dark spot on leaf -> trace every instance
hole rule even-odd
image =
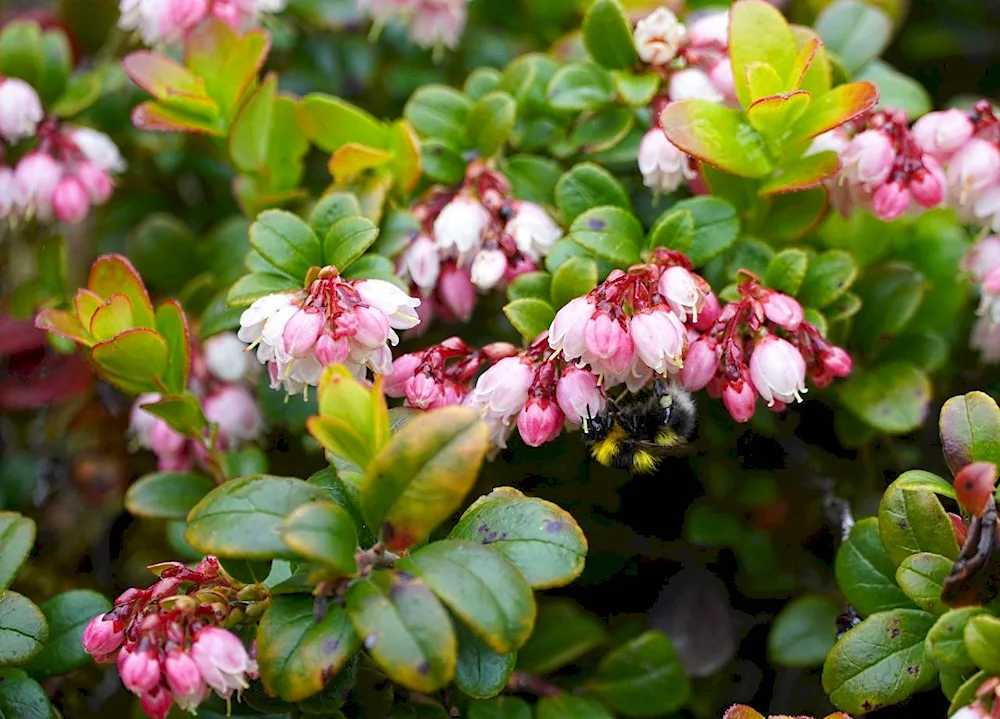
[[[330,666],[324,666],[321,671],[321,679],[324,684],[328,683],[337,673],[334,667]]]
[[[415,578],[415,576],[405,571],[401,570],[397,570],[397,575],[401,580],[406,581],[413,581]]]
[[[488,532],[489,531],[489,527],[485,522],[477,527],[476,532],[480,534],[484,534]]]
[[[904,520],[898,520],[897,523],[897,527],[901,530],[906,531],[908,528],[908,523]]]
[[[371,650],[377,643],[377,636],[373,634],[369,634],[366,638],[365,636],[364,644],[365,648]]]
[[[919,665],[912,665],[906,668],[907,673],[911,675],[915,675],[919,674],[920,670]]]
[[[899,627],[899,618],[893,617],[890,621],[888,630],[888,634],[890,639],[896,639],[900,635],[901,631]]]
[[[605,229],[606,225],[605,221],[599,218],[594,217],[589,219],[589,227],[593,230],[600,230]]]
[[[499,538],[499,533],[495,531],[491,531],[483,538],[482,543],[487,544],[497,541]]]
[[[323,641],[322,648],[323,653],[328,654],[332,654],[336,652],[339,647],[340,642],[339,638],[328,637]]]
[[[547,532],[552,533],[556,533],[562,530],[564,525],[561,521],[550,519],[545,519],[542,524],[542,528]]]
[[[863,709],[867,712],[870,711],[875,708],[875,706],[871,701],[866,699],[862,704]]]
[[[425,675],[430,673],[431,667],[427,661],[423,661],[416,667],[419,674]]]

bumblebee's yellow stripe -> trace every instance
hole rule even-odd
[[[632,462],[632,468],[635,473],[649,473],[655,470],[658,464],[658,458],[644,450],[636,450]]]
[[[606,466],[610,466],[612,461],[618,454],[620,450],[620,443],[627,435],[625,431],[616,423],[615,423],[606,437],[599,441],[595,442],[591,450],[592,456],[600,463]]]
[[[665,447],[672,447],[681,443],[682,441],[678,434],[671,429],[664,427],[657,434],[655,441],[657,445]]]

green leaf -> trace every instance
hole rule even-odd
[[[855,523],[848,538],[836,553],[835,572],[838,585],[848,601],[863,617],[897,608],[913,608],[912,604],[895,582],[896,566],[887,553],[879,537],[877,517],[868,517]]]
[[[661,114],[661,122],[669,140],[688,154],[708,164],[741,177],[760,178],[770,175],[775,166],[768,152],[765,140],[746,120],[742,112],[704,100],[690,99],[670,103]]]
[[[939,427],[942,451],[952,473],[956,473],[967,464],[978,461],[991,462],[1000,466],[1000,409],[993,398],[982,392],[975,391],[947,400],[941,409]]]
[[[449,538],[465,539],[486,544],[503,555],[519,569],[534,590],[562,586],[572,581],[582,572],[587,549],[587,542],[581,530],[571,515],[552,503],[536,498],[528,498],[513,488],[501,487],[479,499],[469,507],[449,534]]]
[[[323,248],[311,227],[292,213],[282,210],[267,210],[260,214],[250,228],[250,243],[257,252],[275,268],[291,276],[304,279],[310,268],[314,266],[323,266]]]
[[[849,253],[839,250],[829,250],[816,255],[809,261],[805,276],[796,296],[806,306],[824,308],[830,305],[849,289],[857,277],[859,271],[856,263]]]
[[[36,21],[20,20],[7,23],[0,34],[0,74],[23,79],[30,85],[36,86],[45,69],[45,56],[40,25]]]
[[[24,663],[38,654],[49,636],[49,630],[41,610],[23,595],[7,590],[0,590],[0,666]]]
[[[36,681],[28,676],[23,670],[14,668],[0,669],[0,716],[21,719],[52,719],[59,716],[54,708],[50,703],[44,690]]]
[[[610,150],[623,141],[632,129],[635,119],[632,111],[625,108],[610,108],[597,111],[580,118],[574,127],[566,143],[577,152],[592,155]]]
[[[820,666],[836,641],[837,627],[837,618],[842,608],[830,599],[816,594],[807,594],[794,599],[784,606],[777,616],[768,636],[768,652],[773,661],[780,666],[797,667]]]
[[[534,340],[542,332],[548,329],[555,315],[555,308],[545,300],[532,298],[524,298],[511,301],[503,308],[504,313],[516,330],[529,342]]]
[[[598,285],[598,268],[595,260],[585,257],[572,257],[562,264],[559,268],[551,277],[551,293],[552,307],[557,310],[574,298],[586,295]]]
[[[661,86],[661,77],[655,72],[647,72],[639,74],[634,74],[630,71],[621,71],[615,70],[612,74],[618,96],[628,105],[635,108],[648,106]]]
[[[562,173],[561,169],[557,163],[547,158],[525,154],[518,154],[505,159],[501,164],[501,168],[511,184],[513,195],[517,198],[541,204],[548,205],[552,204],[556,185]]]
[[[325,238],[335,222],[345,218],[359,216],[363,213],[356,197],[352,194],[344,192],[332,192],[321,197],[312,209],[309,216],[309,224],[318,238]]]
[[[550,296],[552,276],[549,272],[537,271],[519,275],[507,286],[507,298],[511,301],[528,298],[537,299],[547,303]]]
[[[212,480],[201,474],[193,472],[158,472],[145,475],[131,485],[125,495],[125,506],[131,514],[145,518],[168,519],[184,519],[195,505],[216,486]]]
[[[344,609],[334,603],[327,605],[321,618],[317,620],[316,599],[312,596],[284,595],[273,598],[257,629],[257,657],[262,682],[269,692],[288,702],[299,702],[320,692],[330,679],[343,669],[345,664],[360,647],[360,642]]]
[[[72,51],[66,35],[61,29],[45,31],[42,36],[44,60],[41,75],[35,87],[44,105],[48,105],[61,96],[66,86],[72,70]]]
[[[543,676],[550,674],[606,643],[608,638],[604,625],[594,617],[579,609],[573,602],[563,599],[554,599],[539,605],[535,630],[529,640],[518,652],[518,664],[530,673]]]
[[[956,495],[954,487],[951,483],[936,475],[922,470],[910,470],[900,475],[895,482],[896,488],[914,491],[928,491],[943,496],[955,499]]]
[[[138,272],[128,259],[118,254],[101,255],[92,265],[88,278],[87,288],[100,297],[106,299],[115,294],[122,294],[129,298],[135,327],[153,328],[155,326],[153,309],[148,293]]]
[[[675,712],[687,704],[691,694],[690,684],[670,639],[663,633],[649,630],[637,638],[615,649],[603,658],[593,678],[588,681],[587,688],[599,696],[604,703],[612,709],[628,717],[650,717]]]
[[[778,141],[809,107],[812,99],[809,93],[799,90],[787,93],[775,94],[766,93],[762,96],[757,96],[751,85],[751,92],[754,100],[746,111],[747,119],[751,126],[771,141]],[[780,177],[791,173],[791,168],[800,161],[795,162],[782,168]],[[835,162],[833,172],[839,167],[839,162]],[[758,66],[770,70],[770,66]],[[772,192],[762,192],[762,194],[775,194]],[[795,176],[802,175],[798,171]],[[778,86],[784,84],[779,81]],[[778,80],[775,74],[773,79]]]
[[[976,666],[966,648],[964,634],[969,619],[986,611],[979,606],[949,610],[938,619],[927,635],[925,642],[925,654],[931,656],[940,671],[966,675],[976,672]]]
[[[517,101],[519,110],[523,112],[539,111],[543,112],[548,110],[545,95],[546,86],[560,66],[555,59],[540,53],[528,53],[520,56],[508,64],[502,74],[499,89],[509,92]]]
[[[785,144],[803,143],[816,136],[852,120],[869,111],[878,101],[878,91],[875,86],[867,82],[853,82],[840,85],[815,100],[809,108],[799,119],[792,130],[785,138]]]
[[[926,416],[931,396],[930,383],[925,373],[912,365],[902,362],[893,362],[877,366],[874,370],[858,372],[839,386],[840,399],[849,410],[872,427],[885,432],[899,434],[909,432],[922,424]]]
[[[490,67],[478,67],[468,75],[463,86],[463,91],[471,100],[476,100],[497,88],[501,78],[501,74],[497,69]]]
[[[320,93],[312,93],[303,98],[300,107],[300,119],[307,137],[321,149],[327,152],[333,152],[349,142],[371,148],[384,149],[388,147],[388,130],[385,125],[362,109],[340,98]]]
[[[248,173],[258,172],[266,168],[269,140],[275,100],[277,96],[277,74],[271,73],[244,106],[235,120],[230,132],[229,141],[229,152],[236,167],[243,172]]]
[[[454,680],[456,686],[465,694],[474,698],[488,698],[496,695],[504,689],[517,664],[517,655],[513,653],[500,654],[492,650],[462,624],[455,624],[458,642],[457,659]]]
[[[933,101],[928,92],[921,83],[902,73],[881,60],[874,60],[855,76],[857,80],[870,82],[877,87],[879,94],[879,102],[876,108],[896,108],[904,110],[911,119],[915,119],[933,110]]]
[[[900,565],[907,557],[923,552],[934,553],[954,561],[958,554],[958,548],[951,522],[941,504],[933,493],[925,491],[913,491],[901,489],[895,481],[884,493],[879,506],[878,519],[879,535],[889,557],[895,564]]]
[[[82,639],[84,628],[94,618],[109,611],[112,605],[105,597],[91,590],[78,589],[65,592],[56,595],[41,605],[40,609],[49,628],[49,634],[43,648],[30,662],[31,671],[47,676],[65,675],[88,663],[90,657],[83,648]]]
[[[535,605],[531,589],[517,569],[501,555],[482,545],[471,541],[450,539],[431,543],[395,564],[397,569],[417,576],[440,598],[442,602],[488,646],[498,653],[510,653],[521,647],[531,634],[535,619]]]
[[[452,142],[464,136],[466,121],[472,105],[471,101],[463,94],[449,87],[441,85],[424,85],[414,92],[404,107],[403,115],[420,137],[432,137]]]
[[[293,291],[301,288],[301,282],[297,282],[283,275],[259,272],[255,272],[243,276],[231,287],[226,298],[227,305],[238,307],[246,307],[255,300],[270,294]]]
[[[852,335],[866,351],[872,352],[885,340],[900,333],[910,323],[929,287],[924,275],[914,270],[910,265],[901,263],[888,263],[869,270],[854,290],[862,297],[863,307],[856,317]]]
[[[276,558],[295,559],[296,555],[290,552],[280,537],[280,531],[285,517],[302,504],[324,500],[327,496],[321,489],[295,478],[266,475],[253,475],[232,480],[210,492],[189,512],[185,540],[204,554],[212,554],[225,558],[266,560]]]
[[[599,703],[591,698],[561,694],[562,695],[544,697],[540,699],[536,706],[536,719],[614,719],[612,715]]]
[[[694,266],[702,266],[731,246],[739,236],[740,224],[734,207],[726,201],[710,196],[702,196],[682,200],[673,206],[673,211],[689,211],[694,219],[695,227],[690,250],[687,254]]]
[[[374,243],[378,235],[379,231],[373,222],[365,217],[358,216],[341,218],[332,224],[323,241],[321,264],[334,266],[339,270],[344,270],[363,255],[366,250]]]
[[[937,554],[922,552],[905,557],[896,571],[896,581],[904,593],[920,608],[935,614],[944,614],[949,608],[941,601],[942,585],[952,568],[953,561]]]
[[[439,139],[429,138],[421,141],[421,167],[425,175],[434,181],[451,185],[460,183],[464,177],[467,164],[460,152],[453,144]]]
[[[384,399],[353,377],[349,370],[342,365],[335,365],[325,370],[320,383],[318,408],[321,416],[309,418],[307,425],[310,432],[326,450],[342,458],[352,462],[360,468],[367,467],[387,439],[389,431],[389,421]]]
[[[158,381],[162,379],[167,368],[169,350],[162,336],[152,330],[141,328],[135,328],[121,333],[111,340],[94,345],[91,351],[91,356],[104,378],[124,391],[136,394],[160,389]]]
[[[480,699],[471,703],[468,714],[468,719],[532,719],[531,707],[522,699],[509,696],[499,696],[489,699]]]
[[[199,262],[194,238],[184,222],[170,214],[156,213],[146,217],[127,238],[126,246],[130,257],[151,287],[159,291],[172,293],[181,289],[191,279],[191,269]]]
[[[477,100],[469,110],[465,127],[465,133],[471,143],[484,158],[492,157],[502,149],[510,136],[516,117],[516,102],[512,96],[502,91],[494,91]]]
[[[0,512],[0,547],[4,548],[0,556],[0,589],[8,587],[13,581],[22,565],[29,555],[34,544],[36,529],[34,521],[15,512]]]
[[[447,612],[427,586],[418,578],[392,571],[376,571],[367,579],[356,582],[349,589],[346,596],[346,608],[357,633],[362,637],[367,650],[391,680],[416,691],[430,693],[447,685],[454,675],[457,649],[455,633]]]
[[[991,615],[982,614],[969,618],[964,629],[964,643],[969,656],[976,665],[984,671],[993,675],[1000,673],[1000,619]]]
[[[555,186],[555,204],[562,214],[566,222],[570,223],[587,210],[600,206],[615,206],[625,210],[631,210],[631,205],[627,195],[618,181],[604,169],[592,163],[582,163],[575,166],[561,176]]]
[[[808,155],[791,163],[784,165],[774,178],[764,183],[759,189],[761,196],[770,196],[786,193],[798,192],[817,187],[825,180],[834,176],[840,168],[840,159],[836,152],[827,150]]]
[[[573,222],[567,234],[571,240],[593,254],[597,258],[606,260],[619,267],[625,268],[640,261],[639,249],[643,241],[643,229],[636,217],[628,211],[612,206],[603,206],[589,209],[578,216]]]
[[[957,690],[951,700],[952,702],[947,713],[949,717],[954,715],[959,709],[971,703],[977,699],[977,692],[982,685],[990,676],[985,672],[979,671],[966,680]]]
[[[852,75],[879,56],[888,45],[892,35],[893,26],[891,18],[880,8],[859,0],[837,0],[824,8],[817,19],[814,26],[827,48],[835,53]]]
[[[378,528],[388,547],[395,551],[407,548],[426,539],[432,530],[456,510],[474,483],[488,448],[488,429],[475,410],[462,407],[448,407],[429,411],[416,422],[408,423],[380,450],[368,467],[360,494],[360,505],[367,524]],[[434,497],[434,503],[427,502],[427,497]]]
[[[826,215],[828,207],[827,191],[822,186],[789,194],[770,196],[770,209],[764,222],[769,237],[779,240],[797,240],[807,235],[819,225]]]
[[[329,502],[316,502],[301,505],[287,516],[280,531],[282,540],[294,552],[305,559],[322,564],[338,576],[351,576],[357,573],[358,568],[355,556],[358,546],[358,539],[354,521],[344,508]]]
[[[693,213],[689,210],[671,208],[659,217],[652,227],[649,233],[649,248],[664,247],[686,253],[690,252],[693,243],[695,222]]]
[[[805,251],[794,248],[789,248],[778,253],[769,264],[764,279],[764,284],[768,287],[792,296],[797,294],[806,275],[809,259]]]
[[[610,69],[629,69],[636,65],[639,60],[633,41],[632,24],[625,10],[617,0],[595,0],[588,8],[583,21],[583,42],[589,54],[599,64]]]
[[[200,401],[193,395],[189,393],[174,395],[167,395],[154,402],[147,402],[142,405],[143,410],[155,416],[164,419],[175,431],[190,437],[198,437],[207,426],[207,421],[202,412]]]
[[[746,69],[752,63],[761,63],[771,66],[780,78],[787,80],[792,73],[797,53],[796,44],[787,23],[779,11],[771,5],[761,0],[751,0],[732,7],[730,13],[729,50],[732,61],[735,90],[740,103],[744,107],[748,107],[751,100]]]
[[[50,108],[53,115],[62,118],[72,117],[84,111],[90,107],[100,98],[102,90],[102,79],[100,71],[95,70],[87,73],[76,73],[71,75],[63,92],[53,103]]]
[[[925,656],[923,649],[925,636],[935,621],[934,615],[915,609],[895,609],[871,616],[843,636],[830,653],[824,665],[822,680],[824,689],[835,707],[851,714],[862,714],[899,702],[916,693],[932,686],[937,678],[937,671],[930,657]]]
[[[565,65],[558,70],[552,78],[546,91],[548,101],[554,109],[578,112],[596,109],[613,103],[615,90],[612,76],[605,69],[590,63],[574,63]]]

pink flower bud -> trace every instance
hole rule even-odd
[[[157,686],[148,692],[144,693],[140,696],[140,703],[145,714],[151,719],[165,719],[169,715],[173,699],[171,692],[161,686]]]
[[[709,72],[709,76],[713,84],[725,101],[736,101],[737,97],[736,94],[734,76],[732,64],[729,57],[723,57],[710,66]]]
[[[249,391],[239,385],[222,385],[203,400],[203,409],[205,417],[211,422],[218,424],[219,439],[226,447],[241,441],[249,441],[257,439],[263,431],[263,419],[256,401]]]
[[[694,277],[690,271],[683,267],[673,266],[664,270],[660,277],[658,285],[659,292],[667,301],[672,311],[683,321],[687,321],[689,315],[693,321],[697,321],[698,315],[704,303],[704,296],[700,291]]]
[[[384,378],[382,386],[383,392],[390,397],[405,397],[405,385],[412,377],[422,362],[421,355],[412,353],[399,356],[394,360],[392,373]]]
[[[438,247],[430,237],[422,234],[416,237],[407,248],[403,258],[404,266],[414,284],[425,292],[431,292],[439,279],[441,262]]]
[[[704,304],[699,313],[697,320],[692,322],[691,326],[698,331],[707,331],[715,324],[719,317],[721,309],[717,296],[713,292],[709,291],[704,298]]]
[[[123,628],[116,630],[114,620],[102,614],[95,617],[88,623],[83,632],[82,641],[85,651],[95,657],[105,658],[117,651],[124,640]]]
[[[945,184],[945,176],[938,161],[929,154],[925,154],[922,159],[925,167],[910,175],[909,189],[913,197],[921,206],[929,208],[939,205],[944,200]]]
[[[729,14],[726,10],[706,14],[693,21],[689,28],[689,43],[692,47],[699,48],[706,47],[714,49],[725,48],[728,44],[728,36]]]
[[[242,642],[231,632],[217,627],[205,627],[195,634],[190,653],[204,681],[223,698],[228,698],[234,690],[244,689],[248,686],[247,675],[257,673],[257,665],[248,655]]]
[[[452,264],[442,267],[441,275],[438,282],[438,296],[444,308],[466,323],[471,318],[477,302],[477,295],[476,288],[466,271]]]
[[[211,15],[238,31],[240,30],[240,9],[236,0],[217,0],[213,4],[211,10]]]
[[[84,185],[74,176],[66,175],[57,183],[52,196],[52,204],[56,217],[67,224],[77,224],[85,218],[90,208],[90,199]]]
[[[33,87],[19,78],[0,78],[0,136],[12,145],[22,139],[33,137],[38,123],[44,118],[44,112],[38,95]]]
[[[414,43],[422,47],[431,48],[442,46],[452,49],[456,48],[466,21],[467,13],[465,3],[451,3],[426,2],[417,4],[409,23],[409,34]]]
[[[904,213],[909,205],[911,196],[909,189],[900,182],[895,181],[879,186],[875,191],[873,197],[873,211],[875,215],[884,221],[892,221]]]
[[[251,375],[257,366],[254,362],[251,354],[246,351],[246,346],[234,333],[224,332],[211,337],[203,343],[202,352],[205,368],[215,378],[222,381],[233,383],[238,382]]]
[[[842,174],[851,182],[875,185],[882,183],[889,175],[892,170],[896,155],[892,142],[888,135],[880,130],[866,130],[853,137],[842,156]]]
[[[774,291],[767,291],[762,303],[766,318],[784,329],[793,332],[797,330],[803,320],[803,309],[798,301],[791,297],[782,293]]]
[[[167,654],[164,664],[164,671],[168,685],[173,695],[173,699],[181,709],[192,713],[205,698],[209,689],[202,678],[197,666],[189,654],[178,649],[174,649]]]
[[[325,367],[335,364],[341,363],[348,357],[350,349],[348,341],[342,338],[336,339],[328,332],[320,335],[313,349],[313,354],[321,366]]]
[[[556,438],[561,431],[565,418],[564,414],[557,403],[546,398],[539,398],[531,397],[519,413],[517,424],[519,434],[527,445],[537,447]]]
[[[687,38],[687,30],[674,13],[662,6],[639,21],[634,31],[634,44],[642,61],[655,66],[667,65],[675,57]]]
[[[722,401],[727,410],[736,422],[744,423],[750,420],[754,413],[757,395],[744,369],[744,376],[734,383],[724,379],[722,390]]]
[[[51,156],[43,152],[35,151],[24,156],[18,163],[14,175],[21,202],[25,208],[35,213],[43,220],[51,219],[53,195],[62,175],[62,165]]]
[[[137,695],[149,692],[160,683],[161,668],[153,649],[138,649],[126,653],[120,664],[120,676],[123,683],[128,690]]]
[[[605,403],[605,398],[599,387],[598,377],[588,370],[569,365],[565,368],[556,386],[556,398],[560,408],[567,419],[574,424],[579,424],[589,416],[596,416],[603,410]]]
[[[440,407],[457,405],[461,405],[467,394],[466,388],[451,380],[446,379],[441,385],[441,391],[440,395],[434,404],[429,407],[431,409]]]
[[[661,128],[653,128],[643,136],[638,151],[638,166],[643,178],[644,185],[659,193],[669,193],[674,191],[687,179],[691,179],[694,175],[689,168],[687,155],[670,142]]]
[[[310,309],[302,309],[291,316],[284,326],[281,337],[284,351],[291,357],[300,358],[310,354],[325,325],[325,320],[322,314],[318,311]]]
[[[195,27],[204,19],[208,11],[208,0],[173,0],[170,9],[170,19],[175,26],[180,29],[186,29]],[[164,35],[170,34],[164,31]]]
[[[787,341],[774,335],[768,335],[757,343],[751,356],[749,366],[750,377],[755,389],[769,406],[777,400],[787,403],[794,401],[801,401],[801,394],[806,391],[804,384],[806,369],[805,361],[799,349]]]
[[[923,150],[941,161],[946,161],[966,143],[974,134],[974,125],[965,112],[957,109],[931,112],[918,119],[912,128],[912,133]]]
[[[565,358],[570,361],[582,357],[586,349],[584,338],[584,328],[591,320],[596,310],[593,300],[588,296],[574,298],[557,312],[548,330],[548,341],[551,348],[562,352]]]
[[[682,323],[673,312],[664,308],[659,310],[643,311],[633,316],[629,323],[629,334],[634,344],[634,350],[640,358],[654,373],[662,375],[668,372],[677,372],[683,364],[683,358],[687,345],[687,333]]]
[[[435,379],[425,372],[417,372],[405,382],[405,391],[407,402],[412,406],[422,409],[426,409],[434,405],[441,399],[441,387]]]
[[[504,415],[519,411],[527,400],[527,392],[534,378],[534,370],[527,361],[517,356],[502,359],[488,369],[478,378],[474,392],[476,398],[488,407],[491,412]]]
[[[386,316],[381,312],[373,307],[359,306],[354,309],[354,314],[358,321],[358,325],[352,340],[368,348],[376,348],[382,345],[388,340],[390,328]]]
[[[537,264],[526,256],[522,256],[515,262],[508,261],[506,267],[502,280],[505,283],[509,283],[519,276],[531,272],[538,271],[539,268]]]
[[[840,347],[831,346],[819,356],[824,369],[835,377],[846,377],[851,373],[853,365],[853,361],[849,354]]]
[[[587,350],[594,362],[614,373],[621,373],[631,362],[634,348],[632,339],[621,323],[611,317],[608,313],[599,311],[584,325],[584,343]]]
[[[184,436],[172,429],[164,420],[157,418],[150,432],[151,448],[154,453],[158,455],[166,455],[175,454],[181,452],[185,447],[187,440]]]
[[[684,387],[691,391],[697,391],[702,389],[710,382],[717,372],[720,355],[720,351],[716,340],[709,336],[703,336],[690,344],[684,359],[684,364],[679,373],[679,380]]]
[[[473,284],[482,290],[489,290],[496,286],[504,276],[508,264],[506,256],[500,249],[484,249],[477,253],[470,268],[470,278]]]
[[[74,173],[85,188],[92,204],[97,205],[103,204],[112,196],[114,184],[110,174],[90,161],[84,161],[77,164],[74,169]]]

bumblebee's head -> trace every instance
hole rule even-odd
[[[598,441],[604,439],[608,434],[611,428],[612,421],[606,413],[600,413],[596,416],[591,415],[589,406],[587,409],[587,416],[582,425],[582,432],[585,438],[589,441]]]

